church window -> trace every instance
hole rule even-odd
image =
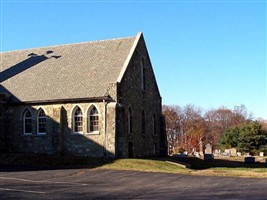
[[[78,107],[74,110],[73,121],[73,132],[76,133],[83,133],[83,113],[80,107]]]
[[[94,132],[98,132],[99,130],[99,116],[97,108],[94,106],[93,106],[89,109],[88,114],[88,132],[90,133]]]
[[[26,109],[23,115],[23,131],[24,135],[27,135],[32,134],[32,115],[29,109]]]
[[[46,134],[46,115],[43,109],[40,109],[37,116],[37,126],[38,134]]]
[[[153,129],[153,135],[156,135],[156,117],[154,113],[153,115],[153,123],[152,121]]]
[[[128,113],[128,133],[132,133],[132,110],[130,106]]]
[[[145,120],[145,113],[143,109],[142,114],[142,135],[145,135],[146,133],[146,128],[145,125],[146,127]]]

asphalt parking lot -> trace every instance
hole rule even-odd
[[[151,173],[128,171],[100,170],[98,169],[45,169],[11,170],[7,171],[0,168],[0,200],[9,199],[65,199],[184,199],[247,199],[267,199],[267,179],[252,179],[225,177],[191,176],[187,175],[181,175],[161,173]]]

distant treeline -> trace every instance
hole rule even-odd
[[[163,113],[165,117],[166,131],[168,142],[169,153],[180,153],[186,151],[191,154],[194,151],[199,151],[202,145],[209,143],[211,144],[213,148],[218,148],[222,149],[235,147],[239,151],[254,154],[258,153],[260,151],[264,151],[267,155],[267,122],[262,119],[254,120],[244,105],[236,106],[232,110],[222,106],[222,107],[210,110],[203,112],[202,108],[190,104],[183,107],[175,105],[171,106],[163,105]]]

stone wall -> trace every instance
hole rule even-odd
[[[161,154],[165,148],[166,144],[166,138],[164,134],[161,97],[157,85],[152,67],[142,35],[139,41],[124,75],[120,83],[112,83],[108,86],[106,95],[110,97],[113,102],[83,102],[56,104],[30,105],[14,105],[9,107],[6,111],[8,114],[9,122],[8,139],[7,137],[9,151],[14,152],[35,153],[76,155],[94,157],[136,157],[156,155]],[[88,110],[93,105],[97,107],[99,114],[99,131],[91,133],[87,132],[87,119]],[[83,133],[74,133],[72,126],[73,112],[78,105],[83,113]],[[31,111],[33,118],[33,133],[29,135],[23,134],[23,113],[27,108]],[[45,111],[47,118],[47,134],[37,134],[37,117],[40,107]],[[128,124],[129,107],[132,111],[132,132],[129,132],[129,122]],[[141,59],[144,58],[144,76],[141,75]],[[1,120],[6,119],[0,116],[0,135],[3,132]],[[145,80],[145,89],[141,88],[142,76]],[[5,104],[1,103],[0,110],[5,108]]]
[[[75,103],[63,104],[43,105],[21,106],[14,106],[8,110],[12,116],[10,135],[9,134],[10,151],[13,152],[38,153],[55,154],[61,154],[76,155],[94,157],[115,157],[115,129],[113,129],[114,123],[109,120],[106,124],[105,115],[110,116],[114,119],[114,106],[111,106],[105,102],[96,102],[94,103]],[[98,109],[99,115],[99,132],[88,133],[87,124],[87,115],[89,108],[93,105]],[[72,129],[72,120],[73,112],[77,105],[80,107],[83,113],[83,133],[74,133]],[[30,135],[23,135],[23,113],[27,107],[31,110],[33,118],[33,133]],[[47,116],[47,133],[43,135],[37,134],[37,114],[40,107],[44,110]],[[110,132],[105,131],[110,129]]]
[[[5,96],[4,94],[0,94],[0,153],[2,152],[6,152],[7,150],[7,143],[6,139],[7,131],[7,126],[6,122],[7,124],[6,113],[6,107]]]
[[[161,125],[162,116],[161,99],[152,67],[143,37],[141,38],[120,84],[118,90],[121,97],[120,99],[121,103],[121,110],[118,124],[120,124],[120,132],[118,139],[119,146],[121,147],[121,156],[125,157],[129,157],[132,151],[134,157],[148,156],[157,154],[157,155],[161,153],[161,149],[164,145],[160,144],[162,138]],[[141,86],[141,60],[143,56],[145,66],[145,89],[143,90]],[[133,122],[132,123],[132,133],[129,133],[127,116],[130,108],[132,109]],[[154,128],[153,115],[155,115],[155,130]],[[142,113],[144,110],[145,119],[142,119]],[[145,126],[145,132],[143,135],[142,126]]]

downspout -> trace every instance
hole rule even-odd
[[[103,116],[104,114],[103,119],[104,117],[103,122],[104,137],[103,147],[104,149],[104,156],[106,159],[107,155],[107,142],[106,127],[106,106],[107,104],[104,98],[103,100],[104,111]]]

